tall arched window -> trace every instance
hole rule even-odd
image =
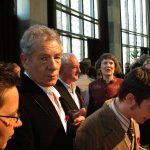
[[[57,30],[60,34],[63,45],[64,52],[71,52],[75,54],[79,60],[82,60],[83,58],[88,56],[87,47],[87,38],[95,39],[99,39],[98,18],[97,0],[56,0],[56,19],[57,27],[56,25]]]
[[[127,62],[132,63],[134,60],[134,58],[138,58],[140,56],[141,52],[141,47],[149,47],[148,38],[148,12],[149,0],[120,0],[121,8],[121,18],[122,42],[122,48],[123,60],[123,64],[125,64]]]

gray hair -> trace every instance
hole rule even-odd
[[[66,64],[70,62],[70,58],[75,57],[76,57],[74,54],[70,53],[62,53],[61,62],[62,65]]]
[[[27,54],[31,54],[32,48],[33,45],[37,42],[41,42],[41,44],[45,42],[46,41],[57,41],[61,48],[62,50],[62,46],[58,33],[55,31],[57,30],[51,29],[43,25],[34,25],[32,26],[28,29],[27,29],[23,35],[21,40],[20,43],[21,51]]]

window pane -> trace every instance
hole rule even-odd
[[[58,2],[64,5],[69,6],[69,0],[55,0]]]
[[[143,6],[143,34],[147,34],[148,32],[147,33],[147,28],[146,21],[147,23],[146,19],[147,21],[146,17],[147,19],[146,14],[147,10],[146,9],[146,0],[142,0]]]
[[[123,65],[124,67],[126,62],[130,62],[130,57],[129,48],[125,47],[122,48],[123,56],[124,56],[123,59]],[[124,71],[125,73],[125,68]]]
[[[134,43],[134,35],[130,34],[129,35],[129,43],[130,45],[134,45],[135,41]]]
[[[57,10],[56,12],[57,14],[57,29],[62,29],[62,12]]]
[[[73,38],[72,41],[72,53],[75,54],[79,61],[81,61],[82,57],[82,49],[83,45],[81,40]]]
[[[94,0],[94,18],[97,19],[98,19],[98,7],[97,9],[98,5],[97,0]]]
[[[83,0],[83,2],[84,12],[83,10],[84,14],[85,14],[89,16],[93,17],[93,3],[92,2],[94,1],[90,0]]]
[[[72,32],[75,33],[79,34],[83,34],[82,28],[83,29],[81,21],[82,21],[82,20],[76,17],[72,16],[71,18],[71,22]]]
[[[142,32],[141,27],[141,7],[140,0],[136,0],[135,2],[136,6],[136,14],[135,12],[136,16],[136,32],[141,33]]]
[[[92,23],[88,21],[84,21],[84,35],[87,36],[94,37],[94,35],[93,30],[94,32],[93,24]]]
[[[63,52],[67,52],[70,53],[71,52],[70,49],[70,38],[65,36],[61,36],[61,40],[63,45]]]
[[[82,0],[71,0],[71,8],[78,11],[82,12]]]
[[[95,26],[95,38],[97,38],[98,40],[99,36],[99,27],[96,23]]]
[[[145,36],[144,38],[144,47],[148,47],[147,42],[147,38]]]
[[[84,44],[85,54],[84,58],[87,58],[88,56],[88,55],[87,42],[87,40],[84,40]],[[83,59],[83,58],[82,57],[82,59]]]
[[[126,12],[127,4],[126,0],[121,0],[121,17],[122,25],[122,29],[128,29],[127,15],[127,10]]]
[[[128,44],[128,34],[123,32],[122,33],[122,43],[124,44]]]
[[[128,2],[128,6],[129,14],[128,13],[129,19],[129,31],[134,31],[134,23],[133,25],[134,20],[133,9],[134,11],[133,6],[133,0],[129,0]]]
[[[56,14],[57,12],[57,28],[62,30],[69,31],[70,31],[69,21],[70,23],[69,19],[70,21],[69,15],[63,12],[57,10]],[[62,20],[62,18],[63,18],[63,19]]]
[[[137,46],[142,46],[142,43],[141,36],[137,36]]]

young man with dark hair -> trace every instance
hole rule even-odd
[[[81,125],[77,131],[75,142],[75,150],[112,150],[138,150],[142,149],[140,146],[140,141],[139,128],[138,123],[142,123],[149,119],[150,119],[150,71],[146,68],[140,67],[133,70],[127,74],[122,84],[120,89],[118,98],[113,98],[105,102],[103,106],[97,111],[87,118]]]

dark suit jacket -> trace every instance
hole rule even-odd
[[[110,101],[106,101],[102,108],[98,110],[87,118],[81,125],[78,129],[76,134],[75,145],[74,150],[130,150],[131,143],[127,135],[116,117],[116,116],[113,111],[109,108],[108,103],[112,102]],[[133,128],[134,128],[136,140],[136,150],[140,150],[139,141],[139,130],[138,125],[133,119],[134,124]]]
[[[61,96],[60,99],[61,104],[66,114],[69,115],[68,112],[70,110],[79,110],[75,102],[66,88],[60,80],[58,80],[55,87],[59,92]],[[68,125],[68,135],[72,137],[73,138],[75,136],[76,128],[72,126],[71,121],[69,118]],[[76,89],[76,91],[75,91],[79,99],[80,106],[81,108],[84,107],[84,102],[81,95],[80,90],[77,86]]]
[[[44,93],[42,89],[38,86],[30,79],[25,75],[23,75],[22,78],[22,83],[20,89],[19,87],[20,101],[20,107],[19,105],[20,111],[21,119],[24,125],[20,128],[15,129],[15,134],[11,140],[8,143],[6,150],[57,150],[64,149],[68,150],[72,149],[70,144],[71,143],[67,135],[64,130],[63,126],[59,117],[53,105],[46,94]]]
[[[78,110],[78,108],[75,102],[70,94],[66,88],[60,80],[58,80],[55,87],[59,92],[61,96],[60,99],[61,103],[63,106],[66,113],[67,114],[69,110],[73,110],[74,109]],[[80,89],[77,87],[76,86],[76,91],[75,91],[79,100],[80,106],[81,108],[84,107],[84,102],[82,98],[81,100],[82,95],[81,97]]]
[[[140,130],[141,140],[141,144],[144,145],[149,145],[150,148],[150,119],[148,120],[142,124],[140,126]]]

